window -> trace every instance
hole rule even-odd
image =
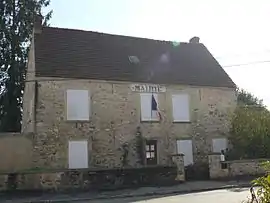
[[[189,122],[190,120],[190,113],[189,100],[189,96],[186,94],[181,94],[177,95],[172,95],[172,103],[173,117],[173,121],[176,122]]]
[[[88,168],[88,142],[86,141],[69,141],[68,155],[69,157],[69,169],[77,169]]]
[[[189,166],[187,165],[193,164],[193,145],[192,140],[177,140],[177,153],[180,154],[184,154],[184,166]]]
[[[67,116],[67,120],[72,121],[88,121],[89,119],[90,113],[90,109],[89,94],[88,90],[67,90],[67,92],[66,99],[67,97],[66,103],[67,101],[66,107],[67,107],[66,111]]]
[[[157,94],[147,93],[141,93],[140,97],[141,101],[141,121],[156,121],[160,120],[160,114],[158,104],[158,98]]]
[[[225,138],[215,138],[213,139],[212,140],[212,148],[213,152],[220,153],[221,153],[222,150],[226,151],[227,147],[227,139]]]
[[[146,161],[147,165],[156,165],[157,163],[157,141],[155,140],[147,140],[146,143]]]

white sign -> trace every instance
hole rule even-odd
[[[157,85],[140,84],[132,84],[131,86],[131,90],[137,92],[152,92],[157,93],[162,92],[166,92],[166,88],[165,86]]]

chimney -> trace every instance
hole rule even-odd
[[[195,36],[196,37],[192,37],[189,41],[189,43],[197,44],[200,43],[200,38]]]
[[[33,30],[34,34],[41,34],[42,32],[42,24],[43,16],[41,14],[37,14],[39,15],[36,15],[34,21],[34,25]]]

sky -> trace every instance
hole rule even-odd
[[[186,42],[194,36],[200,37],[200,42],[204,44],[223,67],[236,84],[263,100],[266,105],[270,108],[270,94],[267,87],[270,87],[270,36],[270,28],[269,24],[270,14],[270,1],[268,0],[203,0],[75,0],[51,0],[50,6],[44,10],[44,13],[52,9],[53,13],[50,23],[51,26],[56,27],[78,29],[131,36],[163,40]]]

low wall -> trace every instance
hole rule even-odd
[[[0,191],[13,190],[42,190],[65,191],[77,189],[80,190],[111,190],[142,186],[154,186],[171,185],[180,182],[176,180],[177,174],[177,166],[156,166],[154,167],[128,168],[93,170],[60,170],[41,172],[36,171],[12,174],[0,174]]]
[[[263,162],[268,160],[264,159],[243,160],[226,161],[222,162],[220,160],[220,154],[213,154],[209,155],[209,169],[210,177],[211,179],[226,178],[231,178],[241,176],[255,176],[264,174],[266,171],[259,165]]]
[[[33,148],[31,139],[31,135],[23,135],[19,133],[0,133],[0,171],[14,171],[26,169],[32,167],[32,154]]]

